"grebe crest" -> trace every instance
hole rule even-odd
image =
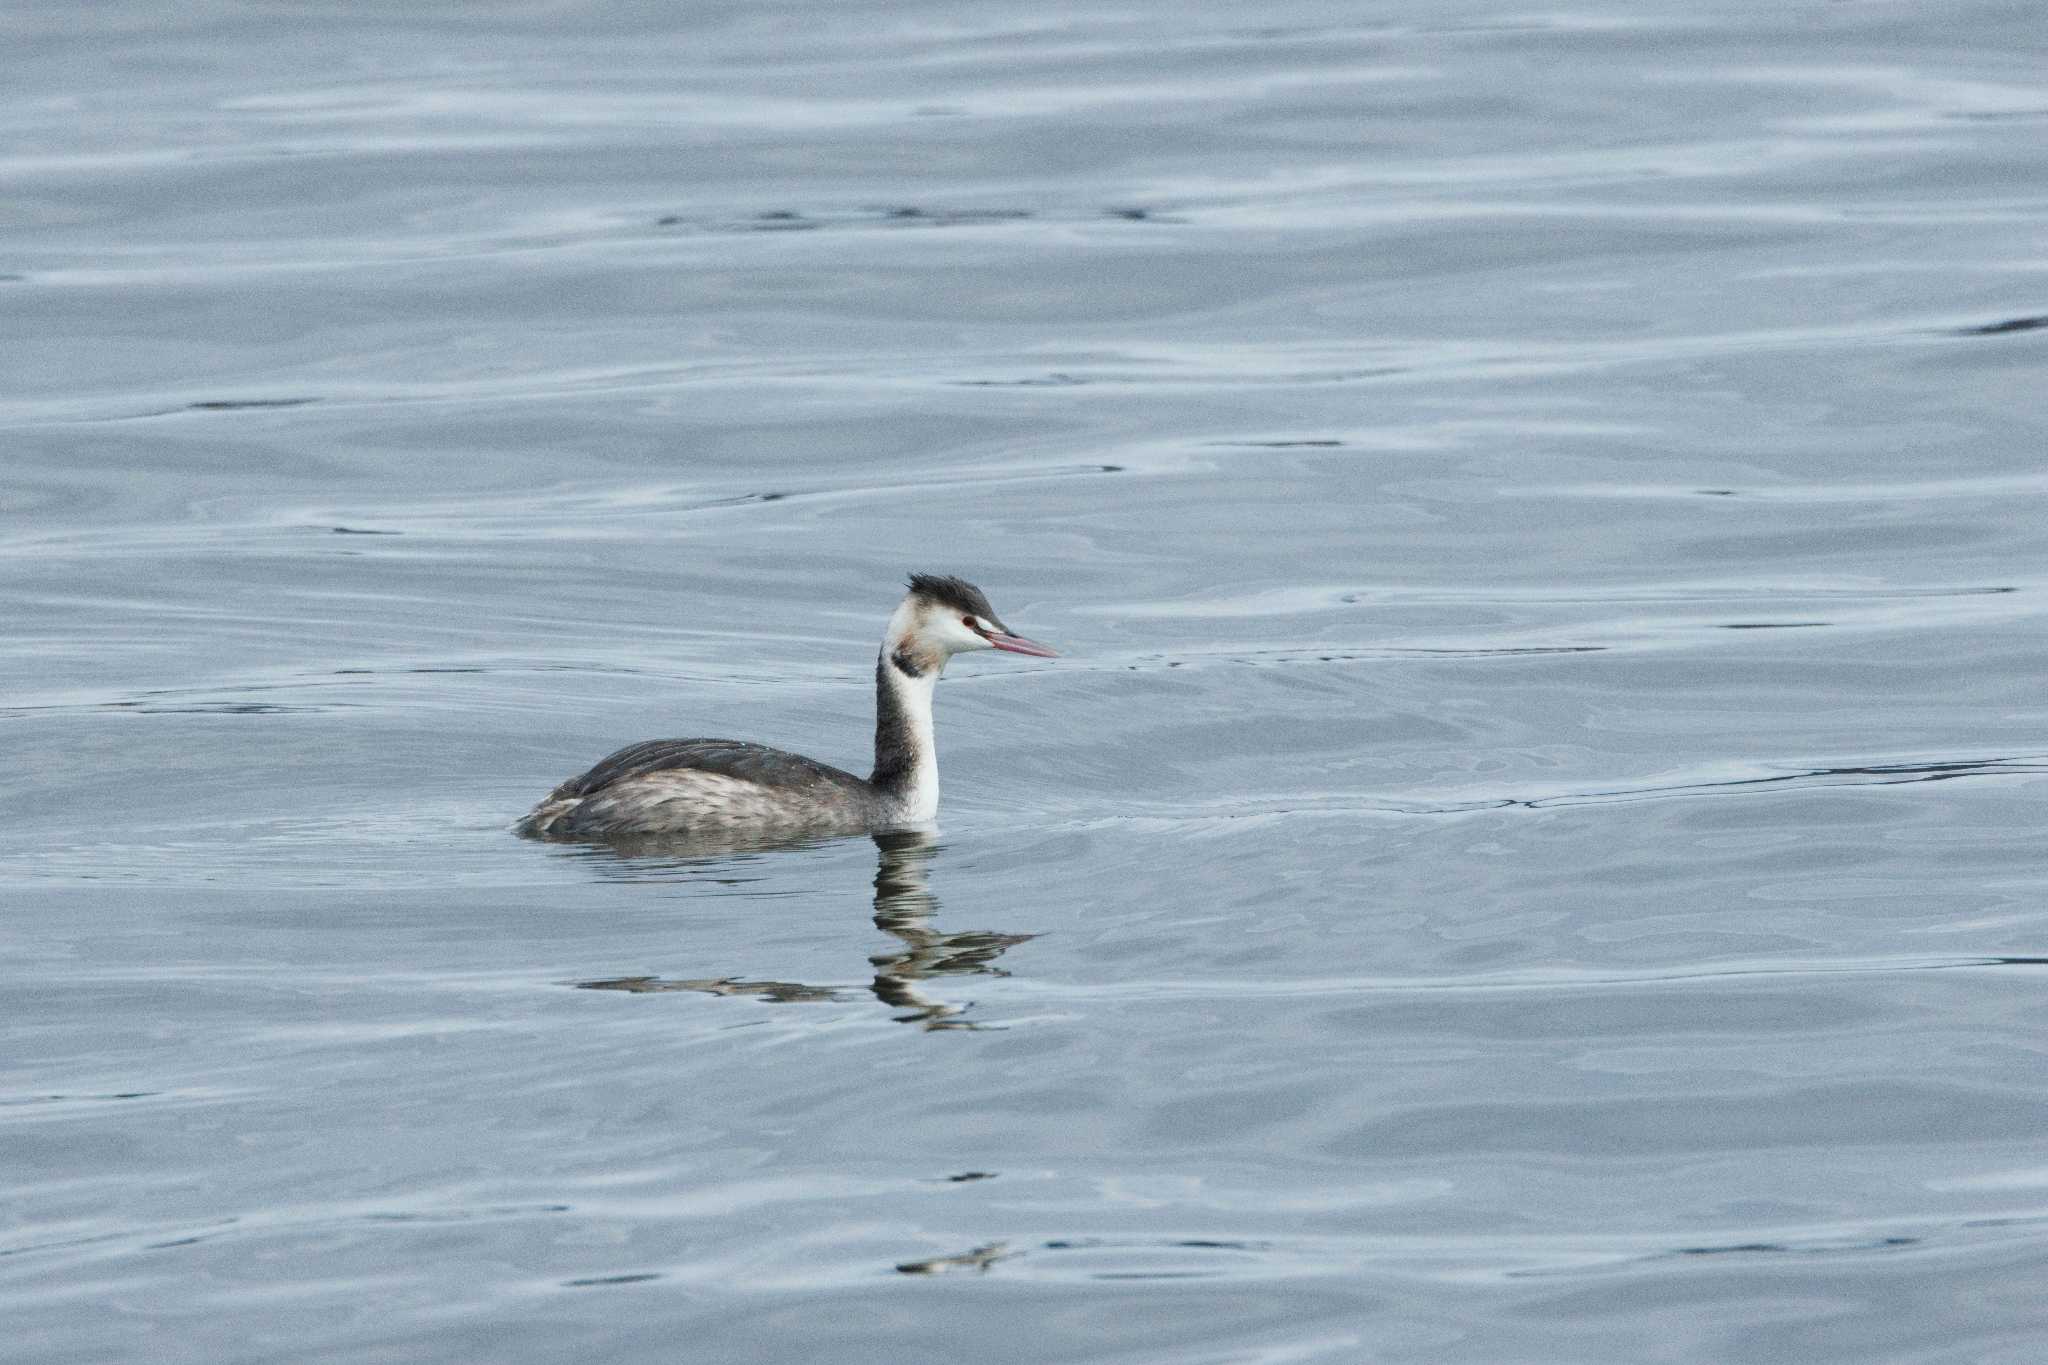
[[[914,573],[884,632],[876,667],[876,717],[873,773],[866,779],[805,757],[754,743],[700,738],[645,741],[620,750],[557,788],[515,827],[524,836],[563,840],[606,840],[671,837],[712,844],[790,840],[928,826],[937,814],[939,788],[932,714],[933,690],[951,656],[983,649],[1054,658],[1053,649],[1016,634],[1003,623],[979,588],[957,577]]]

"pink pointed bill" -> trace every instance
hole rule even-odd
[[[1041,643],[1016,635],[991,631],[984,636],[995,649],[1037,657],[1059,657],[1055,650]]]

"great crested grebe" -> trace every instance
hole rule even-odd
[[[699,738],[644,741],[618,750],[586,772],[560,785],[515,827],[528,837],[574,840],[653,836],[791,838],[881,831],[929,824],[936,815],[939,792],[932,718],[933,689],[952,655],[988,649],[1055,658],[1051,648],[1012,633],[1000,620],[979,588],[956,577],[917,574],[888,622],[876,666],[875,763],[869,779],[791,753],[748,742]]]

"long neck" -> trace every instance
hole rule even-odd
[[[886,640],[877,663],[877,709],[874,770],[870,782],[896,805],[899,818],[911,823],[931,821],[937,814],[939,787],[932,715],[933,691],[944,660],[921,660]]]

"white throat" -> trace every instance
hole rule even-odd
[[[921,624],[914,602],[906,598],[889,621],[877,663],[877,714],[875,782],[889,795],[892,819],[907,825],[929,825],[936,817],[940,795],[932,710],[934,688],[947,660],[946,651],[920,645]]]
[[[885,667],[883,677],[895,696],[903,723],[903,740],[910,749],[911,764],[908,779],[897,791],[897,816],[906,824],[928,824],[936,818],[940,791],[933,717],[933,696],[938,674],[936,669],[916,678],[907,677],[892,667]]]

